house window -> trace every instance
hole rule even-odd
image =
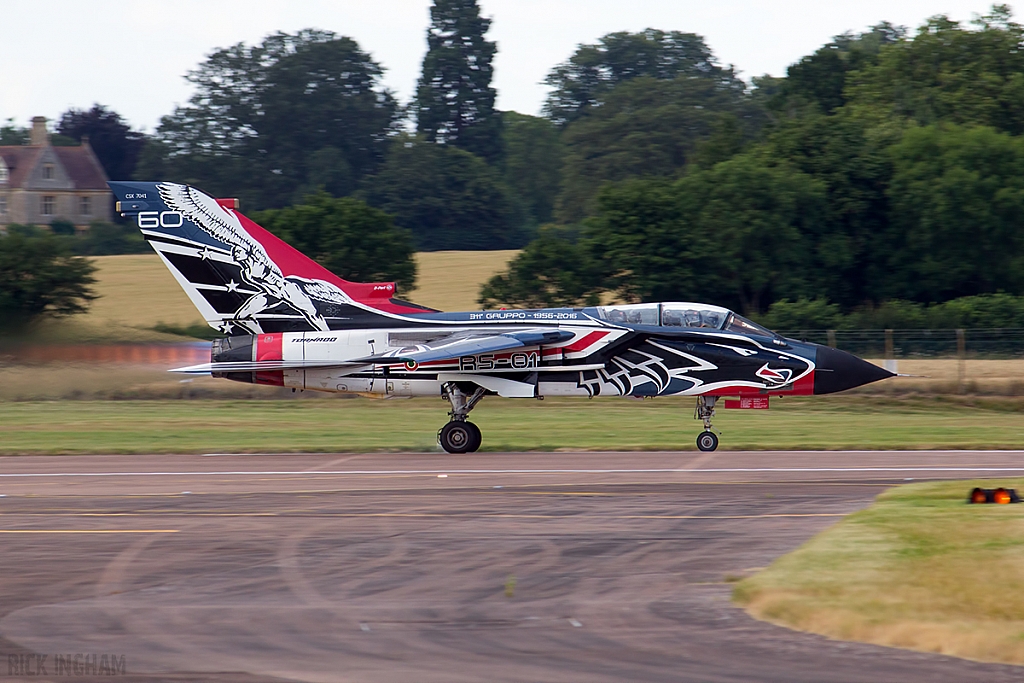
[[[7,196],[0,196],[0,216],[7,215]]]
[[[84,216],[90,216],[92,213],[91,198],[87,196],[83,197],[80,197],[79,207],[80,209],[80,214]]]
[[[54,179],[54,166],[51,164],[45,164],[43,168],[43,179]]]
[[[55,198],[52,196],[43,196],[41,202],[41,214],[44,216],[50,216],[54,215]]]
[[[9,176],[8,168],[4,163],[2,159],[0,159],[0,183],[4,183],[8,182]]]

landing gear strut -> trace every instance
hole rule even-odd
[[[718,398],[714,396],[698,396],[694,417],[703,421],[704,431],[696,439],[698,450],[708,452],[717,450],[719,442],[718,436],[712,430],[712,425],[711,421],[715,414],[715,404]]]
[[[447,453],[463,453],[474,452],[478,450],[482,441],[482,436],[479,428],[467,420],[468,414],[485,395],[487,391],[481,387],[476,387],[471,394],[466,394],[456,383],[447,383],[443,386],[442,397],[450,402],[452,409],[449,413],[450,421],[439,430],[438,437],[439,444]]]

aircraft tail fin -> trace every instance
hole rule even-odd
[[[209,324],[220,331],[276,332],[328,330],[341,325],[350,326],[353,320],[372,325],[372,318],[433,311],[395,298],[395,283],[353,283],[342,279],[240,213],[236,199],[216,199],[190,186],[165,182],[109,182],[121,214],[132,218]]]

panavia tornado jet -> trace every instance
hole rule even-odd
[[[211,363],[175,370],[252,383],[306,390],[397,396],[440,396],[450,402],[449,421],[438,431],[439,444],[448,453],[474,452],[481,446],[481,431],[467,418],[484,396],[542,399],[549,396],[696,396],[695,417],[704,423],[696,444],[701,451],[715,451],[719,441],[711,425],[719,398],[730,408],[767,408],[770,396],[828,394],[887,378],[894,374],[840,350],[781,337],[725,308],[697,303],[673,302],[555,309],[440,312],[396,298],[395,283],[352,283],[341,279],[244,216],[233,199],[215,199],[190,186],[164,182],[110,182],[120,214],[131,216],[207,322],[228,337],[213,341]]]

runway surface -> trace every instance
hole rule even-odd
[[[829,640],[755,621],[730,603],[731,583],[760,569],[844,516],[869,504],[882,489],[908,480],[1024,476],[1024,452],[723,452],[691,453],[607,453],[287,455],[0,457],[0,670],[39,661],[53,677],[57,655],[113,656],[123,680],[154,681],[792,681],[1020,681],[1024,669]]]

